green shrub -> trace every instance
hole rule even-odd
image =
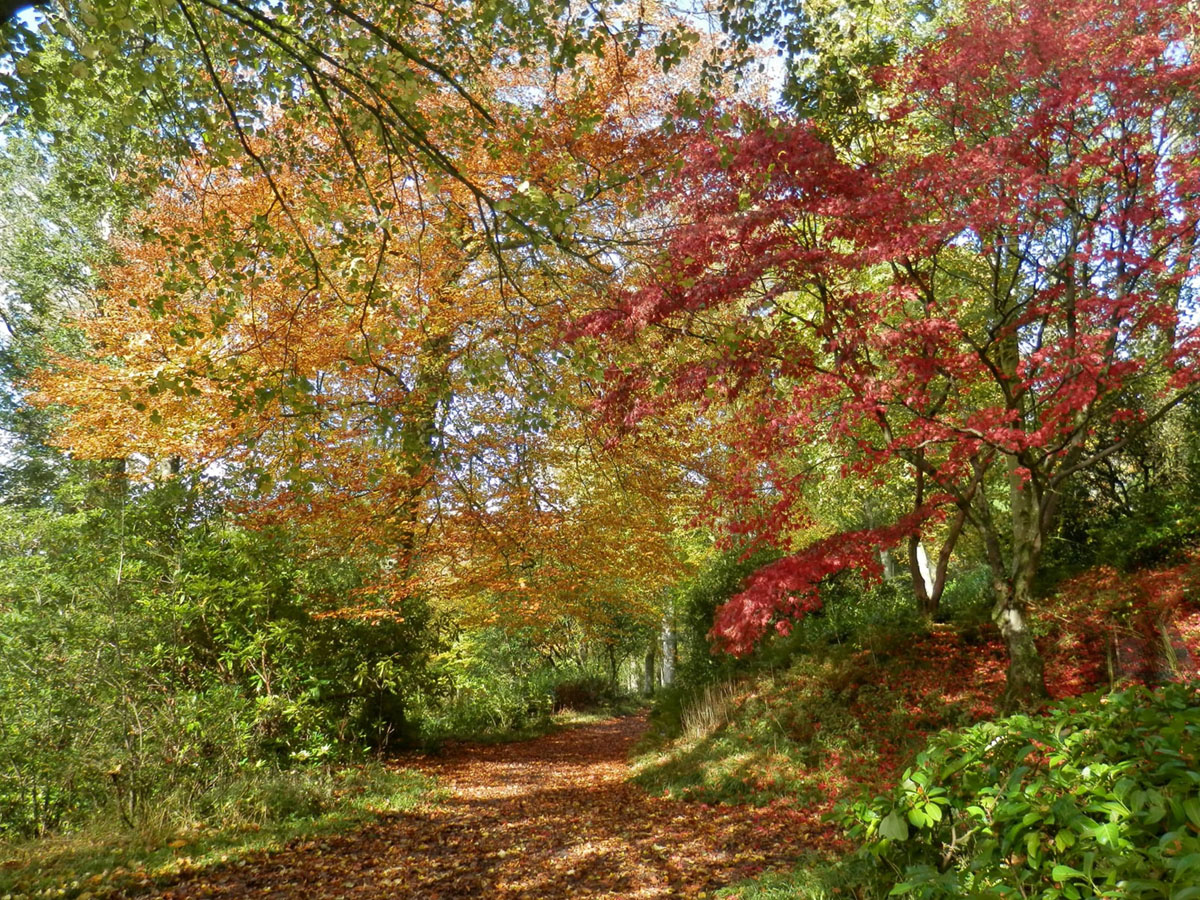
[[[881,862],[880,883],[892,884],[890,894],[919,897],[1108,898],[1200,898],[1200,690],[1196,685],[1171,685],[1154,692],[1140,687],[1109,695],[1093,695],[1057,704],[1042,716],[1017,715],[938,735],[890,793],[843,811],[851,836],[864,840],[864,851]]]
[[[740,550],[733,549],[718,553],[692,578],[680,586],[674,604],[675,609],[679,658],[675,672],[675,682],[683,692],[689,695],[710,683],[728,679],[738,667],[738,662],[726,654],[713,654],[708,635],[713,625],[716,610],[741,589],[747,575],[779,556],[777,552],[769,550],[756,553],[744,559]]]
[[[422,696],[418,709],[423,741],[433,743],[447,739],[487,739],[546,727],[554,705],[554,687],[557,682],[577,677],[576,668],[556,669],[536,648],[529,636],[499,628],[486,628],[461,632],[449,647],[432,660],[438,687]]]
[[[991,589],[991,571],[986,565],[980,565],[956,573],[948,579],[941,598],[938,616],[939,620],[969,624],[990,621],[990,613],[993,597]]]
[[[0,509],[0,838],[11,839],[79,829],[97,818],[132,828],[149,827],[168,813],[184,820],[220,806],[227,784],[297,764],[361,758],[364,749],[402,742],[413,733],[406,707],[428,680],[426,662],[439,640],[419,602],[408,603],[403,621],[361,621],[313,615],[325,598],[350,596],[370,574],[352,560],[305,560],[303,540],[282,530],[250,531],[230,523],[202,492],[177,480],[153,487],[129,487],[100,506],[86,506],[87,484],[63,491],[62,504],[79,506],[75,511]]]
[[[899,577],[869,584],[855,572],[843,572],[826,580],[820,587],[822,607],[799,622],[792,632],[795,642],[805,644],[834,643],[860,647],[874,646],[881,637],[888,641],[896,632],[905,633],[922,629],[924,625],[920,618],[907,578]]]

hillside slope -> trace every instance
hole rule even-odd
[[[713,684],[685,699],[678,719],[661,713],[637,763],[637,781],[648,789],[703,801],[744,801],[830,811],[838,801],[875,794],[891,786],[933,733],[993,718],[1004,683],[1006,654],[997,630],[977,614],[924,632],[887,630],[858,633],[842,643],[818,642],[800,646],[786,667],[772,667],[732,681]],[[1095,568],[1061,583],[1037,613],[1038,642],[1046,661],[1048,687],[1054,699],[1069,698],[1126,681],[1192,676],[1200,653],[1200,551],[1192,550],[1174,565],[1127,574],[1108,567]],[[828,846],[839,846],[840,830],[829,825]]]

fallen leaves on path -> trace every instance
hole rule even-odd
[[[704,896],[715,888],[787,862],[826,832],[813,813],[780,805],[760,808],[691,804],[649,795],[629,782],[628,752],[645,725],[642,718],[625,718],[592,725],[519,744],[458,748],[442,757],[421,760],[418,767],[437,777],[447,793],[443,800],[427,809],[389,816],[358,832],[299,844],[241,865],[195,874],[156,895],[177,900],[206,897],[339,898],[417,898],[433,900],[479,897],[526,898],[655,898]]]

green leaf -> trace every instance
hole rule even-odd
[[[1078,878],[1082,879],[1086,877],[1083,872],[1070,866],[1063,864],[1058,864],[1053,867],[1051,874],[1052,880],[1056,882],[1064,882],[1074,878]]]
[[[1027,854],[1032,864],[1035,863],[1041,855],[1040,832],[1035,832],[1027,833],[1025,841]]]
[[[881,837],[896,841],[903,841],[908,839],[909,835],[908,825],[896,810],[892,810],[880,823],[879,832]]]
[[[1200,799],[1193,797],[1189,797],[1183,801],[1183,808],[1188,818],[1193,825],[1200,828]]]

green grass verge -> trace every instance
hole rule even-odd
[[[205,800],[212,809],[204,821],[189,822],[188,805],[165,801],[161,822],[131,829],[120,826],[115,815],[97,817],[89,827],[68,835],[0,843],[0,900],[30,900],[44,898],[95,900],[128,889],[142,890],[181,874],[237,861],[253,854],[277,850],[293,842],[348,831],[383,814],[404,811],[439,799],[434,779],[414,771],[377,763],[327,770],[317,768],[250,776],[230,783]],[[475,743],[514,742],[637,712],[642,706],[638,701],[625,698],[585,711],[566,710],[515,729],[477,739]]]
[[[789,667],[748,674],[741,679],[670,697],[652,714],[651,729],[636,761],[636,782],[650,791],[703,802],[766,803],[782,799],[824,811],[837,799],[869,795],[886,787],[923,746],[928,735],[943,728],[963,726],[990,716],[1003,684],[1003,644],[993,635],[939,626],[927,634],[894,634],[882,649],[830,646],[794,657]]]
[[[384,814],[408,810],[438,797],[434,779],[420,773],[376,763],[333,770],[304,770],[281,773],[267,785],[259,783],[242,793],[240,811],[226,805],[226,817],[220,825],[144,826],[133,830],[99,819],[80,832],[36,840],[0,844],[0,899],[21,900],[28,898],[101,898],[125,889],[143,889],[181,874],[235,861],[252,854],[279,849],[293,841],[346,831]]]
[[[875,900],[875,895],[861,893],[866,880],[858,870],[865,864],[852,857],[842,860],[834,860],[818,854],[811,854],[800,859],[792,870],[767,873],[746,881],[718,890],[714,896],[723,900],[846,900],[851,897]]]

